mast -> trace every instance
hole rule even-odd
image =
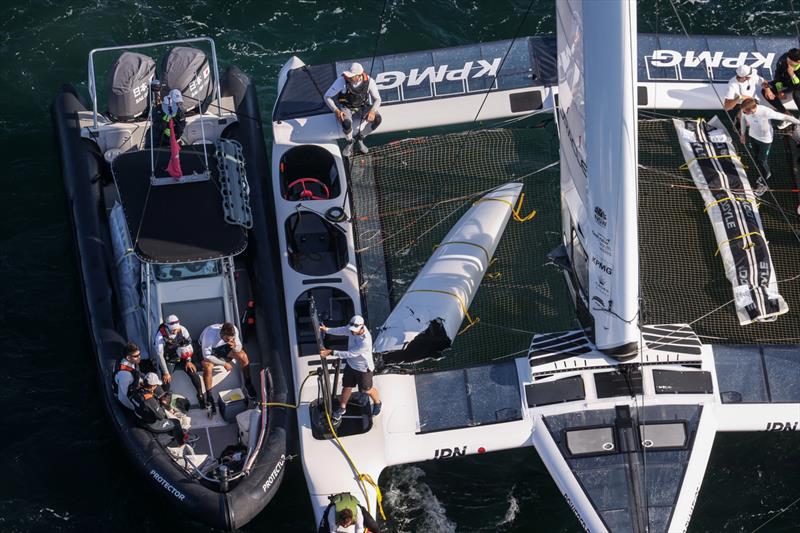
[[[559,106],[557,110],[561,145],[561,173],[563,240],[569,258],[570,272],[568,278],[583,325],[592,332],[595,344],[606,354],[623,360],[637,355],[639,338],[638,314],[639,282],[637,212],[637,162],[636,63],[637,43],[636,2],[609,0],[558,0],[557,7],[558,70]]]

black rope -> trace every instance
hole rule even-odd
[[[484,97],[472,122],[472,125],[469,131],[473,130],[477,124],[478,118],[487,99],[497,81],[497,74],[499,74],[523,27],[526,21],[535,0],[531,0],[525,12],[501,61],[494,79],[494,82],[485,93]]]

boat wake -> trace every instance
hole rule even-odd
[[[421,468],[414,466],[391,469],[385,495],[385,500],[389,517],[394,530],[399,533],[418,531],[435,531],[443,533],[456,533],[456,524],[447,518],[444,506],[436,497],[428,484],[422,479],[426,474]]]
[[[503,528],[503,526],[509,526],[513,524],[520,510],[519,502],[514,495],[514,489],[517,487],[513,485],[508,495],[508,502],[509,506],[503,519],[496,524],[497,528]]]

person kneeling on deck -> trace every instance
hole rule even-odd
[[[382,118],[378,111],[381,103],[381,99],[376,82],[365,73],[361,64],[356,62],[338,78],[334,82],[326,92],[324,98],[327,105],[335,114],[337,119],[342,125],[343,132],[348,143],[342,151],[344,158],[352,155],[354,142],[359,153],[367,153],[368,149],[363,142],[364,138],[375,130],[381,124]],[[360,118],[355,137],[353,135],[354,117]],[[368,107],[370,98],[373,103]]]
[[[333,420],[339,420],[345,412],[347,403],[352,393],[352,388],[358,385],[360,391],[369,395],[373,402],[372,415],[375,416],[379,414],[382,406],[377,389],[373,387],[373,378],[374,364],[372,352],[372,339],[362,316],[354,315],[347,326],[332,328],[321,325],[320,329],[323,333],[348,337],[348,351],[323,349],[319,352],[321,357],[333,356],[345,360],[346,364],[342,380],[343,390],[340,401],[340,406],[332,414]]]
[[[228,372],[233,369],[232,363],[234,359],[239,360],[247,391],[251,397],[255,397],[255,390],[249,374],[249,359],[243,348],[238,330],[233,324],[227,322],[222,324],[217,324],[206,327],[201,336],[201,343],[203,359],[202,363],[206,393],[206,403],[212,412],[216,412],[216,408],[211,391],[213,384],[212,378],[214,366],[223,366]]]
[[[380,530],[376,521],[364,507],[360,505],[359,500],[349,493],[341,493],[329,497],[330,503],[323,513],[323,517],[318,533],[337,533],[343,529],[353,527],[354,533],[361,533],[367,530],[373,533],[378,533]]]
[[[141,380],[141,374],[139,366],[141,359],[141,353],[139,348],[134,342],[128,342],[123,349],[123,355],[115,365],[112,384],[113,391],[119,402],[128,409],[134,410],[134,405],[131,403],[130,398],[140,386]]]
[[[129,398],[134,407],[134,412],[143,427],[156,433],[171,433],[179,445],[184,443],[184,433],[178,420],[172,419],[168,416],[167,410],[169,406],[169,396],[161,388],[162,382],[155,373],[151,372],[144,376],[143,385]]]
[[[197,393],[197,398],[201,408],[205,408],[205,399],[202,388],[202,383],[195,365],[192,361],[193,351],[190,334],[186,328],[180,324],[178,317],[173,314],[168,316],[166,322],[161,324],[158,329],[154,341],[154,347],[160,364],[165,391],[169,392],[173,373],[176,369],[184,371],[189,377]]]

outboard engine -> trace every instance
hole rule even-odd
[[[155,76],[155,61],[151,58],[141,54],[130,52],[123,52],[112,67],[108,85],[108,114],[110,119],[121,122],[131,122],[140,118],[147,113],[149,105],[149,83]]]
[[[166,86],[168,90],[177,89],[181,91],[184,101],[184,109],[187,113],[199,106],[208,98],[211,91],[211,80],[209,62],[205,54],[200,50],[189,47],[175,47],[162,59],[161,66],[162,83]]]

